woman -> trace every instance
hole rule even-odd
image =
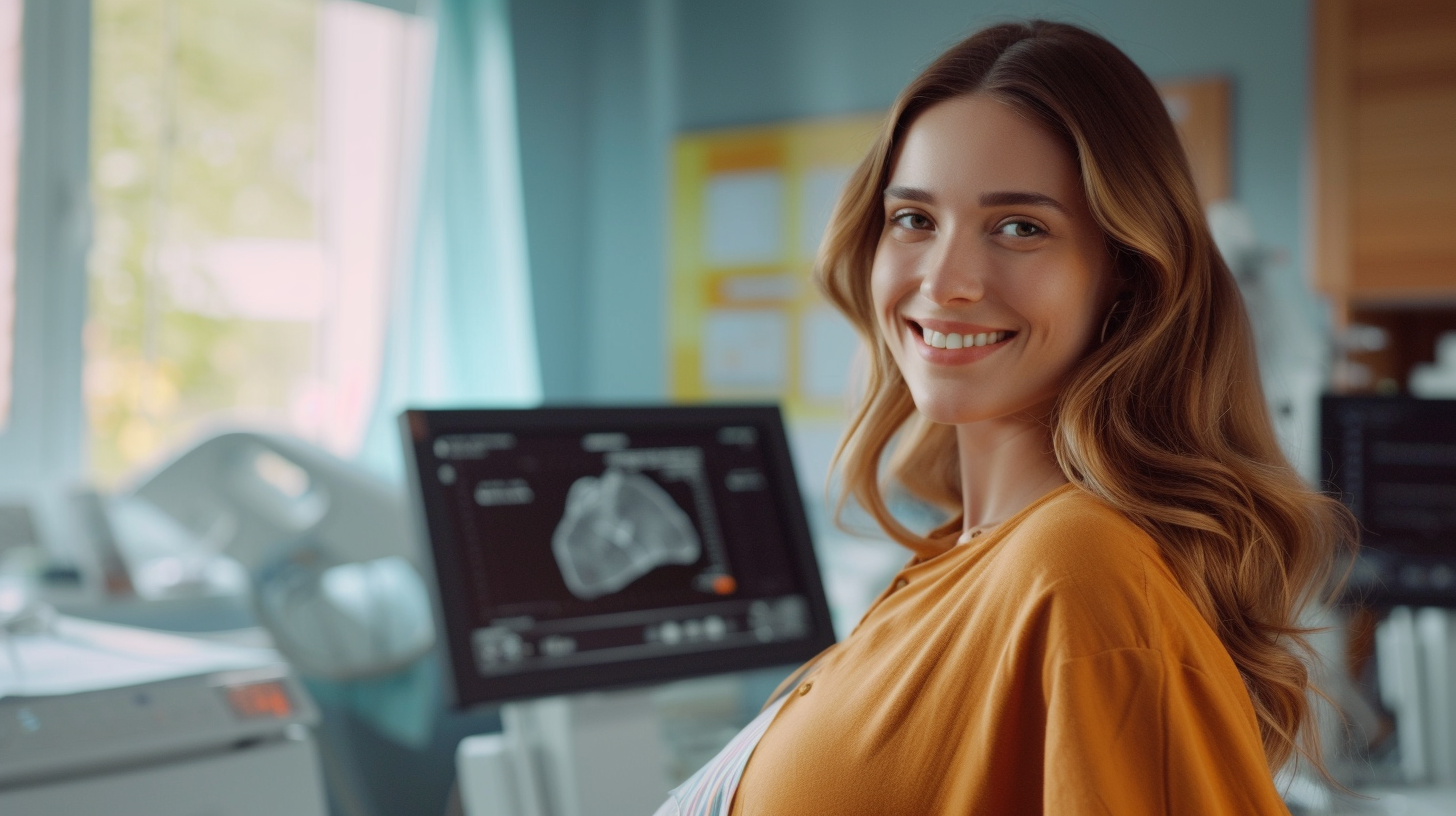
[[[915,555],[848,638],[816,659],[802,678],[661,811],[695,813],[716,796],[718,811],[739,814],[1284,814],[1271,774],[1291,758],[1309,716],[1298,612],[1322,582],[1350,528],[1339,505],[1308,490],[1288,466],[1276,442],[1260,389],[1250,332],[1234,280],[1213,245],[1178,139],[1154,87],[1129,59],[1105,40],[1072,26],[1037,21],[985,29],[946,52],[899,96],[880,139],[847,185],[821,251],[818,272],[823,290],[857,327],[871,349],[870,384],[837,457],[848,493]],[[957,515],[924,537],[899,524],[886,508],[879,463],[897,438],[889,473],[905,489]]]

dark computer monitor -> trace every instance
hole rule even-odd
[[[592,690],[805,661],[834,642],[831,622],[779,411],[773,405],[645,408],[550,408],[530,410],[409,410],[400,415],[414,491],[428,535],[438,593],[437,602],[456,706]]]
[[[1456,606],[1456,400],[1419,399],[1410,397],[1325,396],[1322,402],[1321,419],[1323,478],[1326,487],[1351,509],[1361,525],[1361,551],[1348,583],[1351,597],[1374,605],[1415,605]]]

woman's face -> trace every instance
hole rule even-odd
[[[1102,234],[1087,206],[1073,156],[1059,140],[1032,119],[992,97],[977,94],[943,101],[921,113],[904,136],[883,200],[885,223],[874,259],[871,284],[878,324],[921,413],[935,423],[962,424],[1047,410],[1072,367],[1096,341],[1113,298],[1112,273]]]

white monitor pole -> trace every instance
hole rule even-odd
[[[601,692],[507,704],[502,707],[503,733],[469,737],[458,745],[456,760],[461,800],[466,816],[648,816],[667,798],[668,786],[661,722],[649,688]]]

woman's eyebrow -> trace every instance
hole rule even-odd
[[[1057,210],[1065,214],[1067,210],[1062,204],[1055,199],[1044,194],[1032,192],[1009,191],[1005,192],[994,192],[983,194],[978,201],[982,207],[1020,206],[1046,206]]]
[[[1046,206],[1067,214],[1067,208],[1055,199],[1042,193],[1018,191],[987,192],[979,197],[979,204],[983,207],[1021,206]],[[884,198],[921,202],[927,204],[935,204],[935,196],[928,191],[920,188],[905,186],[890,186],[884,190]]]
[[[890,199],[900,199],[930,204],[935,203],[934,195],[924,189],[902,186],[892,186],[885,189],[883,198]]]

